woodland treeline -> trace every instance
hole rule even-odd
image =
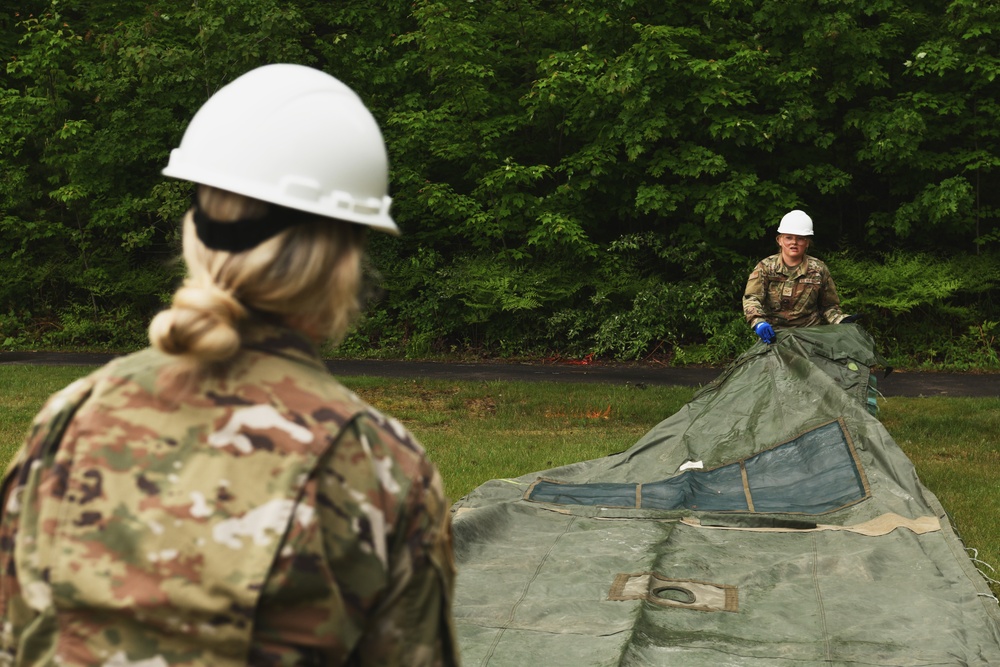
[[[897,363],[995,368],[1000,272],[1000,3],[984,0],[317,0],[0,1],[0,327],[3,348],[60,347],[125,350],[143,346],[147,320],[167,301],[179,278],[177,222],[188,204],[190,186],[159,175],[194,111],[219,87],[249,69],[268,62],[299,62],[324,69],[356,89],[384,128],[392,165],[393,210],[404,236],[372,235],[372,296],[365,319],[343,348],[350,354],[592,355],[609,359],[663,358],[679,363],[724,362],[754,340],[739,312],[743,286],[753,263],[773,251],[776,222],[790,208],[804,208],[817,223],[813,252],[830,264],[845,303]]]

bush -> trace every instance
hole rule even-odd
[[[896,365],[943,368],[966,370],[973,368],[997,368],[996,316],[993,294],[1000,281],[1000,256],[993,253],[956,258],[936,256],[928,253],[896,251],[877,258],[862,258],[850,253],[843,253],[830,259],[829,263],[837,281],[845,310],[862,314],[864,326],[872,333],[887,358]]]

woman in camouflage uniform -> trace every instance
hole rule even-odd
[[[776,341],[775,327],[801,327],[845,321],[835,283],[825,263],[807,254],[813,232],[812,219],[802,210],[794,210],[783,216],[778,229],[777,243],[781,251],[760,261],[749,276],[743,299],[743,308],[746,320],[760,338],[768,345]]]
[[[183,221],[183,252],[189,274],[171,305],[150,324],[151,349],[120,358],[52,397],[35,420],[24,447],[4,480],[0,549],[0,663],[158,667],[168,665],[452,665],[458,662],[450,606],[454,580],[449,513],[439,474],[412,435],[363,402],[329,376],[316,348],[320,339],[342,337],[356,312],[365,227],[398,233],[388,213],[387,162],[380,132],[358,97],[339,81],[315,70],[293,65],[272,65],[252,71],[219,91],[195,116],[164,174],[200,183],[194,206]]]

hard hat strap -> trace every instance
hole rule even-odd
[[[195,199],[193,214],[193,219],[197,235],[204,245],[212,250],[232,252],[242,252],[252,248],[293,226],[315,219],[315,216],[297,210],[271,204],[267,216],[223,222],[212,219],[203,211]]]

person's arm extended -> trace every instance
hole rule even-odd
[[[767,312],[764,302],[767,286],[767,280],[762,262],[758,264],[750,274],[745,288],[742,302],[745,319],[750,327],[754,328],[759,324],[767,321]]]
[[[831,324],[836,324],[841,322],[846,316],[842,310],[840,305],[840,301],[835,282],[827,271],[821,286],[818,301],[819,309],[825,321]]]

